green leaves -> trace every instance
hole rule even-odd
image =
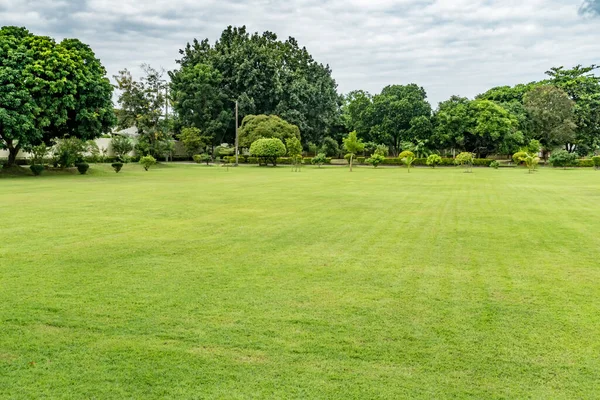
[[[298,127],[290,123],[275,115],[248,115],[243,120],[239,132],[239,142],[241,147],[248,147],[257,140],[263,138],[277,138],[283,141],[292,138],[300,139],[300,131]]]
[[[273,164],[273,166],[276,166],[276,161],[278,157],[283,157],[286,153],[286,147],[280,139],[276,138],[265,138],[263,139],[259,139],[252,143],[250,147],[250,153],[251,155],[262,159]]]

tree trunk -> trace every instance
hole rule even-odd
[[[20,146],[18,145],[13,147],[11,142],[8,147],[9,152],[8,161],[6,165],[6,167],[12,167],[16,165],[16,157],[20,150]]]
[[[353,154],[351,154],[350,163],[350,172],[352,172],[352,168],[353,164],[352,165],[353,161]]]

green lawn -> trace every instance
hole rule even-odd
[[[332,398],[349,399],[386,398],[526,398],[545,399],[598,398],[600,391],[600,171],[543,169],[532,176],[522,169],[477,169],[470,175],[455,169],[385,169],[305,168],[302,173],[292,173],[288,167],[228,169],[193,165],[164,166],[145,172],[137,165],[127,165],[119,175],[106,166],[92,166],[91,175],[46,176],[0,179],[0,220],[3,224],[0,251],[0,398],[22,399],[43,398],[162,398]]]

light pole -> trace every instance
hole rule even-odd
[[[238,164],[238,160],[239,152],[238,146],[239,144],[238,131],[238,102],[236,99],[235,108],[235,165],[237,168]]]

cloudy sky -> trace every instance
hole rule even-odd
[[[36,34],[48,35],[60,40],[65,37],[76,37],[91,45],[112,76],[120,69],[127,68],[135,72],[143,62],[169,69],[174,69],[179,49],[194,38],[215,41],[227,25],[246,25],[250,31],[274,31],[281,39],[293,35],[320,62],[331,65],[341,93],[360,88],[375,93],[388,84],[417,83],[425,87],[433,105],[455,94],[471,97],[494,86],[539,80],[551,66],[600,63],[600,0],[152,0],[0,0],[0,24],[25,26]]]

